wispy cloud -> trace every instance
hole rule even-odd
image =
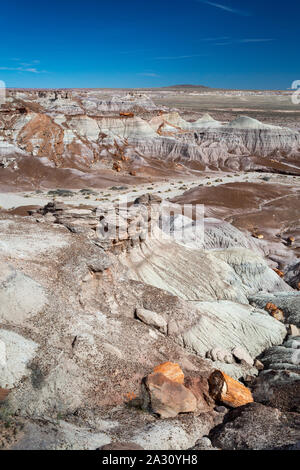
[[[223,42],[213,44],[216,46],[225,46],[233,44],[233,41],[226,41],[228,42]]]
[[[24,68],[24,70],[22,71],[33,73],[37,73],[37,74],[41,73],[45,73],[45,71],[40,70],[42,71],[35,69],[37,68],[32,68],[28,67],[30,68]]]
[[[152,48],[150,49],[142,49],[132,50],[122,51],[118,51],[119,54],[137,54],[153,51],[154,49]]]
[[[41,62],[38,60],[33,60],[29,62],[22,62],[21,59],[15,58],[9,59],[14,62],[18,62],[17,66],[12,67],[10,66],[2,66],[1,65],[0,70],[5,71],[11,71],[24,72],[38,74],[42,73],[46,73],[46,71],[44,70],[38,70],[35,66]]]
[[[41,70],[41,71],[36,69],[36,68],[20,66],[21,67],[7,67],[3,66],[5,67],[0,67],[0,70],[5,71],[13,71],[26,72],[38,74],[41,73],[45,73],[46,71]]]
[[[227,12],[243,16],[251,16],[251,13],[250,13],[246,11],[237,9],[221,4],[213,2],[206,0],[197,0],[198,2],[203,3],[222,10]]]
[[[144,72],[136,74],[138,75],[147,77],[151,77],[155,78],[160,77],[160,75],[156,73],[150,72]]]
[[[200,41],[211,42],[225,40],[229,40],[230,38],[226,36],[226,37],[224,36],[222,37],[213,37],[201,38]]]
[[[258,43],[271,42],[276,40],[273,38],[247,38],[245,39],[234,39],[222,42],[217,42],[213,45],[220,46],[224,46],[236,44]]]
[[[251,38],[247,39],[243,39],[237,42],[244,43],[253,43],[266,42],[270,42],[276,40],[273,38]]]
[[[208,55],[206,54],[197,54],[193,55],[189,55],[173,56],[168,56],[154,57],[155,60],[176,60],[187,59],[197,57],[203,57]]]

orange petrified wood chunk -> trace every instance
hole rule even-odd
[[[276,305],[270,302],[265,307],[266,309],[272,317],[278,320],[283,322],[285,318],[284,313],[283,311],[279,309]]]
[[[276,268],[275,268],[272,270],[282,278],[284,277],[284,272]]]
[[[210,394],[215,400],[220,402],[226,405],[234,408],[245,405],[254,401],[250,390],[242,384],[226,374],[221,371],[217,370],[210,375],[209,380]]]
[[[133,392],[129,392],[125,394],[125,402],[129,402],[135,399],[136,398],[136,394]]]
[[[292,246],[293,245],[295,241],[295,237],[293,236],[289,236],[287,239],[287,244],[288,246]]]
[[[134,117],[134,113],[130,112],[120,112],[120,116],[123,117]]]
[[[264,235],[256,232],[253,232],[252,235],[254,238],[260,239],[264,239]]]
[[[178,364],[170,362],[166,362],[164,363],[159,365],[154,368],[153,372],[156,373],[160,373],[167,377],[170,380],[177,383],[184,384],[184,374],[182,370]]]
[[[113,164],[113,169],[118,172],[122,171],[121,170],[121,165],[119,163],[115,162]]]
[[[266,309],[269,313],[270,313],[277,310],[279,308],[276,305],[270,302],[268,304],[267,302]]]

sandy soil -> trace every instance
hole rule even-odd
[[[73,206],[81,205],[96,206],[103,201],[107,201],[116,202],[119,196],[126,196],[130,201],[145,193],[157,194],[163,199],[171,199],[184,194],[183,198],[188,203],[201,203],[202,191],[207,191],[213,199],[214,205],[219,205],[224,203],[223,195],[216,191],[210,191],[210,188],[219,187],[226,187],[231,183],[244,183],[237,186],[237,196],[243,192],[245,187],[245,182],[261,184],[266,179],[270,179],[272,184],[286,186],[288,192],[293,187],[300,187],[300,177],[271,174],[267,174],[261,175],[255,172],[245,173],[241,172],[234,174],[219,172],[205,172],[196,177],[190,178],[186,176],[182,176],[179,178],[172,178],[157,182],[150,182],[134,185],[121,183],[105,188],[95,188],[91,189],[97,194],[92,194],[87,196],[80,193],[79,189],[71,189],[73,196],[63,196],[55,195],[55,200],[64,202]],[[48,194],[49,190],[40,190],[36,191],[6,192],[0,193],[0,206],[7,210],[21,206],[30,206],[43,205],[53,199],[53,195]],[[236,206],[242,210],[247,203],[244,193],[243,198],[236,198]],[[226,208],[231,209],[231,204],[226,201]],[[194,188],[195,192],[186,192]]]

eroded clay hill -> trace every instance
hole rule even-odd
[[[106,95],[102,91],[68,91],[31,91],[8,92],[5,103],[0,107],[0,136],[1,180],[12,183],[36,184],[54,179],[52,169],[59,169],[56,175],[70,185],[78,185],[80,180],[89,179],[93,185],[97,177],[112,178],[115,171],[127,178],[151,175],[159,176],[166,168],[174,174],[188,172],[193,169],[267,170],[299,174],[300,133],[295,129],[271,125],[246,116],[241,116],[229,122],[215,120],[208,114],[198,114],[197,119],[186,121],[178,111],[157,105],[145,94],[134,92]]]
[[[172,214],[168,216],[159,198],[145,194],[128,207],[117,208],[117,230],[113,238],[104,236],[112,215],[112,206],[102,204],[96,209],[76,209],[54,201],[25,217],[2,214],[0,222],[0,402],[1,447],[14,449],[123,448],[167,449],[212,448],[274,448],[296,445],[299,435],[297,424],[299,417],[299,292],[294,288],[290,273],[296,269],[295,259],[284,274],[273,268],[272,260],[265,256],[262,242],[220,220],[205,219],[204,244],[198,243],[198,232],[191,218],[176,213],[177,206],[171,204]],[[177,237],[183,225],[184,237]],[[228,419],[233,423],[228,432]]]
[[[0,183],[4,208],[0,210],[0,449],[278,449],[299,447],[300,348],[299,177],[299,130],[242,116],[226,121],[201,113],[192,117],[161,105],[158,100],[138,92],[84,90],[62,91],[10,91],[0,110]],[[194,212],[205,205],[199,224]],[[167,181],[149,182],[149,176]],[[113,185],[108,193],[100,189]],[[182,210],[188,203],[189,213]]]

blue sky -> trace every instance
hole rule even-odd
[[[2,2],[0,16],[0,78],[9,87],[137,87],[166,86],[176,84],[202,84],[213,87],[263,89],[285,89],[290,87],[293,80],[300,79],[299,48],[299,33],[300,1],[251,0],[218,0],[214,1],[194,0],[146,0],[142,1],[62,0],[25,1],[12,0],[8,2]]]

